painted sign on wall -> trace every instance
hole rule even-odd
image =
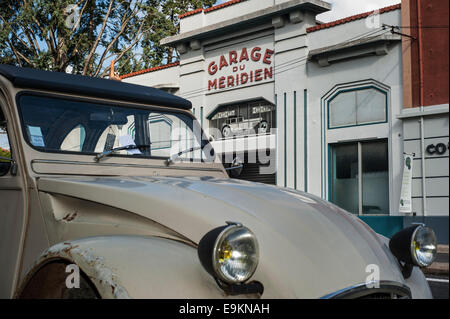
[[[226,53],[211,59],[207,61],[208,88],[208,92],[260,83],[263,82],[273,80],[274,76],[273,60],[274,50],[258,46],[255,46],[250,48],[244,47],[238,50],[232,50]]]

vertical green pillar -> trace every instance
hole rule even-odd
[[[287,105],[287,95],[288,94],[284,93],[284,187],[287,187],[287,149],[286,151],[287,143],[287,118],[286,113]]]
[[[304,191],[308,193],[308,149],[307,145],[308,141],[308,129],[307,131],[308,126],[308,122],[307,101],[307,91],[308,90],[304,89]]]
[[[296,123],[297,117],[297,102],[296,91],[294,91],[294,136],[294,189],[297,189],[297,127]]]

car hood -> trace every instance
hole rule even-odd
[[[264,297],[302,298],[321,297],[339,290],[367,282],[379,274],[380,280],[404,283],[396,262],[386,246],[370,228],[356,217],[329,203],[315,196],[290,189],[231,179],[218,179],[194,177],[171,178],[167,177],[107,177],[61,178],[39,178],[38,187],[40,191],[63,194],[96,202],[126,210],[145,217],[172,229],[196,243],[211,229],[224,225],[226,221],[239,222],[251,229],[257,237],[260,248],[260,262],[254,277],[265,285]]]

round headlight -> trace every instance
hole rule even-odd
[[[257,268],[259,257],[259,247],[255,236],[248,228],[237,223],[233,224],[229,223],[229,225],[217,228],[211,231],[204,236],[200,242],[198,248],[199,259],[206,270],[214,277],[225,283],[231,284],[244,283],[253,275]]]
[[[436,237],[433,230],[428,227],[423,227],[421,226],[416,228],[413,234],[411,244],[411,253],[416,265],[422,267],[426,267],[432,264],[435,259],[437,250],[437,242]]]
[[[435,259],[437,251],[437,242],[436,237],[432,229],[423,225],[414,225],[397,232],[390,240],[389,245],[391,252],[402,262],[409,265],[415,265],[421,267],[426,267],[432,264]]]

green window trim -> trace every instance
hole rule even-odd
[[[157,119],[153,120],[149,120],[149,124],[155,124],[161,122],[167,123],[169,125],[170,129],[171,132],[172,130],[172,123],[166,119]],[[170,139],[166,142],[170,145],[166,147],[151,148],[151,150],[156,150],[171,149],[172,147],[172,139],[171,141]]]
[[[337,143],[333,143],[327,144],[327,153],[328,163],[327,171],[328,175],[327,200],[334,203],[334,199],[332,194],[333,190],[333,179],[335,178],[335,174],[333,156],[333,147],[340,145],[346,145],[357,144],[358,150],[358,155],[357,153],[358,161],[358,213],[350,212],[359,217],[382,216],[390,216],[390,194],[388,194],[388,201],[387,199],[388,208],[387,212],[383,213],[364,213],[364,197],[362,192],[364,174],[362,171],[363,160],[361,150],[362,152],[362,144],[367,143],[379,142],[380,143],[386,143],[388,148],[389,142],[389,138],[381,138],[379,139],[367,140],[348,142]],[[389,165],[389,155],[388,156],[387,164]],[[389,154],[389,148],[387,153]],[[389,167],[388,169],[388,175],[389,173]]]
[[[297,122],[296,124],[297,116],[297,95],[295,90],[294,93],[294,139],[294,189],[297,189]]]
[[[338,84],[334,86],[323,95],[320,100],[320,113],[321,155],[320,153],[321,161],[321,177],[320,182],[321,198],[328,200],[328,182],[326,174],[328,173],[329,157],[329,148],[327,142],[327,138],[328,118],[326,120],[324,114],[326,110],[328,117],[328,100],[343,91],[346,90],[352,91],[358,89],[370,88],[372,87],[382,92],[386,93],[386,108],[389,107],[389,101],[390,87],[376,80],[368,78],[364,80],[344,83]],[[389,122],[389,113],[387,109],[387,122]],[[378,123],[364,124],[367,125],[380,124]],[[334,129],[344,128],[342,126]],[[333,131],[333,128],[329,129]]]
[[[339,89],[330,97],[326,99],[327,111],[327,129],[332,130],[352,127],[363,126],[378,124],[388,123],[388,91],[383,90],[378,87],[374,85],[368,85],[370,86],[365,86],[346,89],[340,90]],[[365,123],[349,125],[346,125],[330,127],[330,103],[339,95],[343,93],[353,92],[358,91],[366,90],[369,89],[374,89],[382,93],[385,97],[385,121],[377,121]]]
[[[287,116],[286,112],[287,106],[287,93],[284,93],[284,137],[284,187],[287,187],[287,152],[286,148],[287,144]]]
[[[305,88],[304,93],[304,191],[308,193],[308,143],[307,145],[308,137],[308,128],[307,124],[308,122],[307,101],[307,91]]]

